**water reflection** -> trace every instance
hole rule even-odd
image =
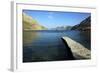
[[[81,41],[84,43],[82,44],[86,46],[85,47],[90,50],[91,50],[91,32],[89,31],[81,31],[79,34],[81,38]],[[80,43],[81,43],[81,42],[80,41]],[[87,44],[89,45],[86,45]]]
[[[31,31],[23,31],[23,44],[25,45],[29,45],[38,38],[38,33],[34,33]]]

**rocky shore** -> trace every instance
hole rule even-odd
[[[65,41],[66,45],[68,45],[70,48],[72,52],[74,57],[76,57],[74,58],[79,60],[80,59],[90,59],[91,57],[91,52],[92,51],[88,50],[89,49],[84,47],[84,46],[77,42],[66,36],[61,38]]]

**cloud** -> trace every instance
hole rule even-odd
[[[48,15],[48,16],[49,19],[53,19],[53,16],[52,15]]]
[[[53,19],[54,18],[53,14],[55,14],[53,12],[50,12],[49,11],[48,16],[49,19]]]

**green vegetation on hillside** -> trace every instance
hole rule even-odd
[[[26,30],[46,30],[47,28],[41,25],[34,19],[30,16],[26,15],[28,14],[23,13],[22,18],[23,18],[22,23],[23,21],[23,29]]]

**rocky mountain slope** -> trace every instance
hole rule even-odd
[[[73,30],[83,30],[84,31],[92,29],[91,28],[91,17],[90,16],[88,17],[77,25],[73,26],[72,29]]]
[[[22,18],[23,18],[22,23],[23,21],[23,29],[26,30],[43,30],[47,29],[47,28],[41,25],[34,19],[30,16],[26,15],[28,14],[23,13]]]

